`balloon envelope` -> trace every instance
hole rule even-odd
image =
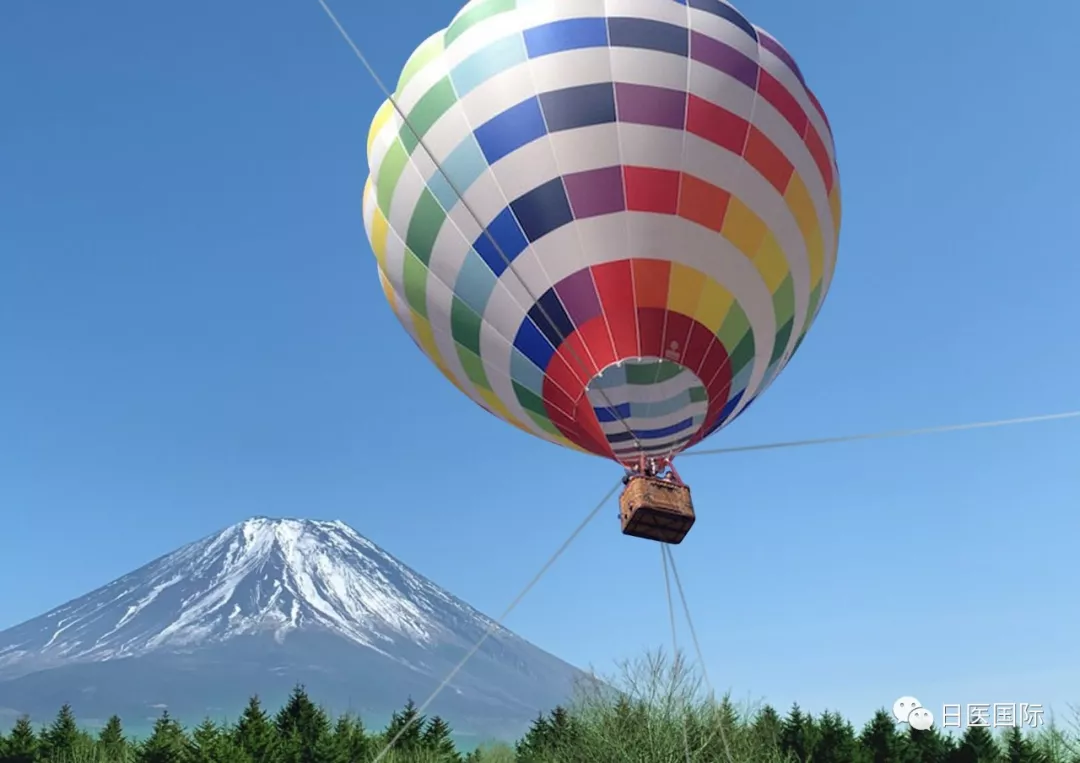
[[[555,443],[626,462],[678,453],[731,422],[769,385],[795,352],[820,309],[834,271],[840,222],[840,194],[833,142],[827,119],[791,56],[778,42],[721,0],[472,0],[444,30],[427,39],[406,62],[394,95],[374,117],[368,140],[369,177],[364,196],[364,218],[385,294],[401,323],[444,375],[479,405],[517,427]]]

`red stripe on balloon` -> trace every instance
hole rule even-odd
[[[630,357],[637,352],[637,331],[632,270],[630,260],[622,260],[598,265],[591,268],[603,311],[611,331],[616,356],[621,358]]]
[[[588,383],[605,367],[617,361],[640,356],[635,345],[632,352],[622,353],[603,361],[595,357],[591,360],[585,350],[587,346],[601,346],[600,337],[607,332],[603,316],[598,316],[575,328],[558,347],[546,370],[542,394],[551,421],[567,439],[590,452],[616,460],[586,393]],[[679,363],[697,376],[705,386],[709,401],[705,422],[689,442],[698,442],[715,422],[727,401],[730,391],[732,377],[728,353],[720,340],[702,324],[688,316],[661,308],[645,307],[637,310],[638,321],[650,326],[670,325],[672,332],[689,337],[684,347],[666,357]],[[665,357],[661,351],[662,330],[656,330],[655,352],[643,353],[657,357]],[[603,290],[601,276],[597,281],[598,289]],[[573,417],[563,411],[574,411]]]

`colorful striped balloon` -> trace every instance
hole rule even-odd
[[[495,416],[546,440],[630,464],[640,456],[672,456],[731,422],[769,385],[795,352],[820,309],[834,271],[840,221],[840,196],[834,147],[827,119],[790,54],[723,0],[471,0],[446,28],[422,43],[405,65],[393,97],[376,112],[368,140],[369,177],[364,196],[364,218],[386,296],[415,342],[459,389]]]

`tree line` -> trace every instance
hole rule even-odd
[[[382,763],[714,763],[1080,763],[1080,744],[1052,721],[1039,730],[1023,732],[1018,726],[997,731],[985,726],[969,726],[960,734],[944,733],[935,728],[921,731],[898,725],[887,710],[881,709],[860,729],[834,711],[813,715],[794,705],[782,715],[770,705],[740,710],[728,699],[710,700],[678,658],[668,662],[660,654],[625,666],[621,680],[583,685],[572,702],[537,717],[522,738],[513,744],[490,744],[467,752],[456,747],[449,723],[441,717],[422,717],[412,699],[393,715],[385,729],[368,729],[360,718],[348,713],[335,719],[298,685],[275,715],[267,712],[255,696],[234,724],[208,719],[188,730],[164,711],[145,740],[126,737],[120,717],[112,716],[96,735],[80,728],[70,706],[64,704],[51,724],[37,729],[23,716],[0,741],[0,763],[372,763],[392,739],[398,740]]]

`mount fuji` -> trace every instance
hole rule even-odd
[[[493,624],[492,620],[429,581],[341,522],[253,518],[180,548],[100,588],[0,634],[0,716],[27,713],[37,720],[48,720],[65,701],[85,723],[93,723],[115,713],[134,725],[160,714],[162,707],[181,720],[195,722],[206,716],[235,718],[251,694],[258,693],[268,707],[275,708],[297,682],[304,684],[312,697],[335,712],[354,711],[380,724],[409,697],[424,700]],[[459,732],[494,737],[517,736],[538,713],[566,701],[582,672],[498,625],[492,634],[428,709],[448,719]]]

